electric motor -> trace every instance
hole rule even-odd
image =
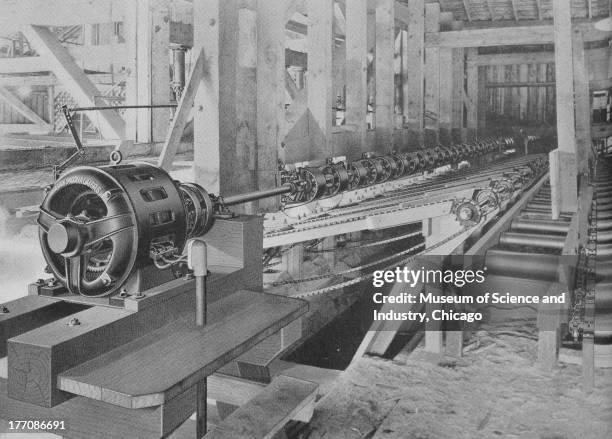
[[[203,234],[211,227],[213,219],[213,200],[203,188],[195,184],[185,184],[174,181],[164,170],[146,163],[97,167],[85,166],[77,167],[65,172],[48,192],[41,206],[38,220],[41,248],[49,269],[67,288],[71,293],[97,297],[114,293],[124,284],[133,269],[147,265],[156,260],[171,260],[181,254],[187,239]]]

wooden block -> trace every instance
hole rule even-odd
[[[463,357],[463,331],[446,331],[446,338],[445,351],[447,355],[457,357]]]
[[[261,393],[245,405],[236,410],[212,431],[205,436],[208,439],[220,439],[224,438],[239,439],[243,438],[254,439],[271,438],[277,432],[281,430],[284,426],[296,413],[300,412],[309,405],[313,405],[316,397],[318,385],[314,383],[284,376],[279,376]]]
[[[196,384],[215,371],[307,311],[307,302],[274,295],[244,291],[240,291],[215,303],[209,309],[211,318],[205,327],[195,327],[193,316],[181,318],[146,335],[61,374],[58,378],[58,387],[63,390],[129,408],[148,407],[158,405]],[[167,358],[180,358],[180,362],[168,363]]]
[[[87,307],[70,303],[62,302],[48,298],[37,296],[26,296],[3,304],[8,309],[9,313],[0,313],[0,357],[7,356],[7,340],[10,338],[44,325],[48,323],[82,310]]]
[[[7,383],[6,379],[0,379],[0,418],[7,420],[21,420],[25,418],[33,420],[65,420],[65,430],[52,432],[73,439],[96,439],[121,438],[148,439],[166,437],[176,426],[176,405],[183,402],[181,396],[165,405],[154,408],[139,410],[133,410],[118,407],[102,402],[83,397],[75,397],[51,408],[37,406],[7,397]]]

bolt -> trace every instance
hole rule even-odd
[[[81,324],[77,317],[70,319],[67,325],[73,327],[73,326],[77,326]]]
[[[51,278],[47,280],[47,286],[49,287],[53,287],[57,285],[57,282],[55,278]]]
[[[2,305],[1,307],[0,305],[0,313],[2,314],[6,314],[10,312],[8,308],[6,306]]]
[[[137,293],[131,296],[133,297],[131,298],[138,299],[136,300],[144,298],[146,296],[141,292],[139,292]]]
[[[36,284],[39,285],[44,285],[45,281],[44,283],[44,279],[39,278],[38,280],[37,278]]]
[[[128,296],[129,295],[126,289],[127,288],[123,288],[120,290],[119,297],[120,297],[124,298]]]

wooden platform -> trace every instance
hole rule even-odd
[[[185,391],[219,368],[306,312],[307,302],[268,294],[240,291],[213,304],[209,309],[209,323],[205,328],[195,327],[192,317],[182,318],[81,365],[58,375],[58,387],[62,390],[128,408],[137,408],[157,406]]]
[[[289,420],[294,419],[299,412],[305,411],[303,421],[308,421],[311,417],[317,392],[318,385],[312,382],[302,380],[285,376],[279,376],[272,381],[262,392],[246,404],[236,410],[219,425],[205,436],[206,439],[265,439],[273,437]]]

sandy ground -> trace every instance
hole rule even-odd
[[[472,438],[599,439],[612,438],[612,370],[599,369],[596,373],[596,389],[590,396],[581,391],[581,371],[579,366],[562,364],[551,373],[543,372],[534,367],[536,350],[535,329],[527,331],[523,322],[506,329],[511,334],[504,334],[485,328],[475,333],[466,347],[467,352],[461,360],[429,354],[420,345],[412,353],[402,352],[393,360],[365,357],[351,365],[341,377],[334,390],[318,403],[306,438],[311,439],[329,438],[418,439]]]

